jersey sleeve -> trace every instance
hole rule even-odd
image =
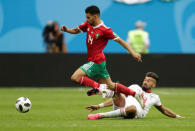
[[[115,33],[114,32],[110,27],[109,29],[107,29],[104,33],[104,37],[110,40],[115,40],[120,37]]]
[[[78,26],[78,29],[83,32],[87,32],[87,26],[88,28],[87,24],[88,24],[86,20],[85,22]]]
[[[154,105],[155,106],[161,106],[162,105],[160,100],[159,96],[156,97],[156,101]]]

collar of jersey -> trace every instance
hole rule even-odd
[[[150,91],[144,91],[147,93],[153,93]]]
[[[93,26],[93,28],[97,28],[104,24],[102,20],[101,23],[99,25],[95,26]]]

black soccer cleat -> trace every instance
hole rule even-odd
[[[91,96],[99,93],[99,89],[97,88],[93,88],[89,90],[88,89],[87,94],[89,96]]]

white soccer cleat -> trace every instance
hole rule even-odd
[[[110,91],[112,90],[107,89],[107,85],[105,84],[100,84],[99,90],[100,88],[100,93],[101,93],[103,98],[112,98],[114,94],[114,91]]]

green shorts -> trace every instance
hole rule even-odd
[[[106,68],[106,62],[99,63],[89,62],[85,64],[80,67],[87,75],[88,76],[95,79],[95,80],[99,80],[101,78],[106,78],[110,77],[110,76]]]

